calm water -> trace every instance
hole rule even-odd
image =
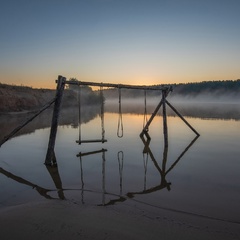
[[[118,112],[109,106],[104,117],[106,143],[87,143],[79,145],[74,142],[80,137],[77,124],[76,111],[68,111],[66,119],[59,128],[55,151],[58,164],[58,168],[47,168],[44,164],[50,128],[50,118],[45,117],[46,124],[41,119],[36,119],[32,124],[32,128],[7,142],[0,148],[0,208],[45,199],[68,199],[78,204],[99,205],[117,205],[122,207],[132,205],[144,211],[151,209],[152,213],[158,209],[175,212],[208,219],[223,221],[227,223],[240,224],[240,121],[228,113],[224,116],[219,117],[212,117],[205,114],[203,119],[195,115],[184,117],[201,135],[198,139],[195,135],[183,122],[180,118],[173,116],[168,116],[169,144],[168,151],[164,152],[163,141],[162,116],[156,116],[150,126],[149,133],[151,139],[147,153],[143,153],[145,145],[139,136],[143,126],[143,114],[138,113],[130,114],[127,110],[123,112],[123,138],[117,138]],[[101,139],[101,120],[98,113],[93,113],[86,117],[82,126],[82,139]]]

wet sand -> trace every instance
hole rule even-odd
[[[7,207],[0,210],[0,224],[1,228],[0,235],[1,240],[28,239],[38,240],[42,239],[46,240],[51,239],[69,239],[73,240],[78,239],[89,239],[93,240],[110,239],[118,240],[143,239],[165,239],[169,240],[173,239],[196,240],[201,239],[208,240],[212,240],[216,239],[221,240],[240,239],[239,224],[231,224],[187,216],[178,216],[178,213],[163,212],[154,217],[140,209],[137,213],[131,206],[125,206],[124,212],[115,207],[103,207],[82,205],[69,201],[54,200],[52,201],[46,201],[30,204]]]

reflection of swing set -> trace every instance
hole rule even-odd
[[[56,197],[52,197],[49,193],[57,193],[59,199],[65,199],[65,195],[64,192],[69,191],[81,190],[81,201],[83,205],[85,203],[84,198],[84,192],[101,193],[102,195],[102,201],[101,206],[112,205],[118,203],[123,202],[130,198],[134,198],[136,194],[137,195],[146,194],[154,192],[166,188],[170,190],[171,183],[166,180],[166,176],[177,164],[183,156],[194,143],[198,137],[197,135],[188,146],[184,150],[175,161],[168,169],[166,168],[168,148],[164,148],[162,164],[162,167],[159,166],[150,148],[150,143],[151,139],[148,133],[146,133],[145,138],[141,137],[144,147],[143,153],[146,157],[143,162],[144,168],[144,187],[143,191],[133,192],[132,191],[122,195],[123,190],[123,169],[124,153],[121,151],[118,152],[117,156],[119,172],[119,186],[120,190],[119,194],[110,193],[106,191],[106,164],[105,153],[108,151],[105,149],[101,149],[96,151],[88,152],[80,152],[77,156],[80,160],[81,186],[81,188],[73,189],[65,189],[62,187],[62,183],[57,166],[53,167],[47,165],[46,167],[55,185],[56,189],[47,189],[37,185],[25,179],[15,175],[7,171],[0,167],[0,173],[13,180],[21,184],[29,186],[35,190],[43,197],[47,199],[56,199]],[[82,162],[84,157],[91,155],[97,154],[101,153],[102,157],[102,192],[97,192],[89,189],[85,189],[85,186],[83,172],[83,166]],[[156,186],[146,189],[146,180],[148,160],[148,156],[149,156],[160,175],[161,179],[160,184]],[[112,199],[107,202],[105,195],[109,195],[117,198]]]
[[[134,198],[136,195],[140,195],[152,193],[161,190],[165,188],[169,191],[171,190],[171,183],[166,180],[166,177],[169,172],[173,170],[173,169],[184,155],[190,148],[198,138],[200,136],[196,136],[181,153],[175,161],[171,165],[168,169],[167,167],[168,147],[164,146],[163,156],[161,168],[159,165],[151,150],[150,146],[151,138],[150,136],[146,131],[145,136],[140,136],[141,139],[144,145],[143,154],[144,177],[144,187],[142,191],[133,192],[129,192],[123,195],[122,196],[123,166],[123,151],[118,152],[119,171],[120,181],[120,194],[111,194],[106,192],[105,187],[105,177],[103,176],[103,190],[102,194],[104,195],[107,194],[118,197],[117,198],[110,200],[106,203],[105,201],[105,197],[103,197],[104,201],[102,201],[102,206],[113,205],[120,202],[123,202],[130,198]],[[148,159],[149,157],[160,175],[160,184],[150,188],[146,188],[147,176],[147,171]],[[103,175],[105,173],[105,163],[104,167],[102,171]],[[95,152],[91,152],[90,154],[101,152],[100,150]],[[86,155],[89,153],[84,154],[82,155]],[[105,158],[103,162],[105,162]]]
[[[143,155],[147,156],[143,159],[148,159],[149,155],[154,165],[158,171],[161,177],[161,180],[160,185],[157,186],[146,190],[146,179],[147,167],[147,163],[146,161],[144,166],[145,172],[145,186],[143,191],[139,192],[132,193],[128,193],[129,197],[134,195],[135,194],[143,194],[153,192],[161,189],[166,188],[170,191],[170,187],[171,183],[167,182],[166,177],[166,176],[177,164],[183,156],[189,149],[192,146],[199,136],[196,136],[188,145],[182,152],[174,162],[167,170],[167,166],[168,148],[165,144],[164,148],[163,153],[162,167],[160,167],[155,158],[151,150],[150,146],[151,138],[149,134],[145,132],[145,139],[144,136],[140,136],[141,139],[144,145]]]
[[[50,175],[55,185],[56,189],[56,190],[51,189],[47,189],[37,185],[27,180],[12,173],[7,171],[4,169],[0,167],[0,173],[13,180],[21,184],[23,184],[29,186],[33,189],[37,191],[40,195],[47,199],[57,199],[56,197],[52,197],[49,193],[53,192],[57,192],[58,196],[58,198],[63,200],[65,199],[64,192],[65,189],[62,188],[62,184],[58,169],[58,167],[56,166],[54,167],[46,166],[46,168]]]
[[[106,194],[105,185],[105,155],[106,149],[103,149],[99,150],[90,152],[83,153],[81,152],[76,156],[79,157],[80,161],[81,180],[82,189],[81,187],[82,202],[84,205],[84,190],[85,192],[84,183],[83,171],[82,160],[85,155],[86,156],[95,154],[102,153],[102,202],[104,205],[105,201],[105,192]]]

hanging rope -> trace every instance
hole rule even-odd
[[[105,137],[104,121],[104,101],[103,90],[103,86],[100,86],[100,90],[101,106],[101,120],[102,136],[102,143],[104,143]]]
[[[119,110],[118,123],[117,136],[120,138],[124,137],[123,136],[123,125],[122,116],[121,101],[121,88],[118,88],[119,98]]]
[[[147,105],[146,92],[146,88],[144,91],[144,115],[143,124],[143,128],[144,128],[148,121],[147,114]],[[148,128],[146,128],[146,131],[148,131]]]
[[[82,86],[78,85],[79,86],[78,91],[78,114],[79,128],[79,139],[78,143],[81,144],[81,117],[82,119],[81,112],[81,87]]]

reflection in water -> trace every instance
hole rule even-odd
[[[143,189],[145,190],[139,193],[128,193],[129,198],[130,197],[133,197],[134,194],[141,194],[153,192],[157,190],[159,190],[166,187],[169,191],[171,183],[168,183],[166,180],[166,166],[167,160],[168,148],[165,144],[163,152],[162,168],[161,169],[153,154],[151,150],[149,144],[150,146],[151,139],[148,133],[149,132],[144,132],[144,134],[139,136],[144,144],[144,148],[143,153],[145,153],[149,155],[156,168],[160,174],[161,179],[160,184],[161,185],[148,189]],[[144,137],[145,135],[146,139]],[[145,184],[146,186],[146,183]]]
[[[183,102],[176,102],[172,101],[173,104],[184,117],[188,117],[204,119],[219,119],[230,120],[228,119],[240,120],[240,112],[239,103],[233,103],[211,102],[193,102],[189,101]],[[137,114],[145,115],[146,109],[145,105],[143,110],[143,107],[142,99],[122,99],[122,105],[121,109],[122,113]],[[118,113],[118,109],[116,107],[116,102],[107,100],[105,106],[106,112]],[[160,99],[148,99],[147,106],[147,113],[153,112],[156,106]],[[167,112],[167,116],[177,116],[170,108]],[[161,115],[161,112],[158,114]]]
[[[82,161],[82,157],[80,154],[80,165],[81,179],[81,200],[82,204],[86,203],[84,201],[84,183],[83,170]]]
[[[59,174],[58,167],[56,166],[50,166],[46,165],[46,167],[54,183],[58,193],[59,199],[65,199],[64,193],[63,191],[62,182]]]
[[[166,180],[166,177],[169,172],[173,169],[183,156],[194,143],[197,139],[200,136],[196,136],[191,142],[184,150],[175,161],[169,168],[170,169],[166,169],[168,150],[168,149],[165,145],[163,152],[162,167],[160,167],[151,150],[149,144],[150,146],[151,139],[148,133],[146,132],[145,131],[146,140],[143,135],[140,136],[142,141],[144,144],[144,148],[143,153],[149,155],[154,165],[158,171],[160,175],[161,180],[159,185],[156,186],[148,189],[144,188],[144,190],[139,192],[130,192],[126,195],[131,198],[135,196],[133,195],[140,194],[145,194],[153,192],[160,190],[166,187],[169,192],[171,189],[170,187],[171,183]],[[148,166],[144,165],[145,171],[145,181],[144,186],[146,186],[146,177],[147,167]]]
[[[31,117],[34,113],[20,113],[16,114],[0,114],[0,141],[14,129]],[[52,110],[47,110],[42,112],[39,116],[29,123],[14,136],[18,136],[31,133],[38,129],[42,129],[47,128],[51,126]],[[78,128],[79,123],[78,120],[78,108],[65,108],[61,110],[59,122],[59,126],[64,125],[70,125],[74,128]],[[84,110],[81,114],[81,123],[85,123],[95,118],[100,114],[99,105],[94,105],[92,106],[84,106]]]
[[[196,136],[190,143],[183,151],[175,161],[168,169],[166,168],[168,152],[168,147],[164,145],[162,164],[162,166],[160,167],[151,150],[150,146],[151,138],[147,131],[143,133],[145,134],[140,135],[140,137],[144,145],[143,154],[144,160],[143,158],[144,172],[144,189],[143,191],[135,192],[129,192],[124,196],[120,196],[119,198],[111,200],[108,203],[104,204],[104,206],[116,204],[117,202],[121,202],[125,201],[129,198],[134,198],[135,195],[152,193],[153,192],[161,190],[165,188],[169,191],[171,190],[170,185],[171,187],[171,183],[166,180],[166,177],[169,172],[173,169],[184,155],[194,143],[198,138],[200,136]],[[160,175],[160,184],[156,186],[146,189],[146,177],[147,171],[148,157],[149,155],[155,167],[159,173]],[[122,178],[120,178],[120,183],[122,180]]]
[[[144,143],[138,136],[142,129],[143,115],[137,115],[129,114],[123,115],[125,133],[122,139],[117,138],[116,131],[118,114],[106,114],[106,130],[108,142],[104,144],[88,144],[79,146],[73,142],[77,139],[78,131],[68,126],[59,127],[59,139],[56,150],[56,155],[58,162],[58,169],[49,169],[54,177],[52,177],[42,162],[46,152],[45,143],[49,129],[37,131],[33,134],[23,136],[7,143],[0,151],[0,167],[1,191],[0,209],[16,204],[37,201],[43,199],[67,199],[77,204],[84,203],[88,205],[99,205],[104,206],[111,205],[109,209],[117,209],[125,212],[129,210],[138,214],[162,220],[167,217],[169,225],[172,218],[177,224],[182,222],[183,226],[188,222],[190,233],[193,226],[199,227],[198,220],[204,222],[200,227],[206,231],[216,231],[215,225],[219,224],[224,228],[230,226],[239,227],[239,201],[240,197],[239,188],[239,149],[240,136],[238,132],[240,121],[228,121],[191,119],[192,124],[200,130],[202,137],[197,139],[193,146],[186,147],[192,138],[192,131],[186,131],[186,127],[179,118],[168,117],[169,136],[171,140],[168,151],[163,148],[163,140],[160,136],[162,132],[161,117],[157,116],[149,133],[150,142],[144,134]],[[89,137],[93,138],[99,130],[100,116],[84,126]],[[88,157],[83,156],[80,161],[75,155],[81,151],[86,152],[100,149],[103,147],[107,149],[105,162],[102,158],[102,152]],[[167,154],[166,162],[162,161]],[[55,170],[59,170],[59,174],[56,174]],[[235,238],[227,237],[223,239]]]
[[[7,171],[2,168],[0,168],[0,173],[1,173],[7,177],[17,182],[31,187],[36,190],[39,194],[47,199],[56,199],[52,197],[47,193],[55,191],[55,190],[46,189],[35,184],[25,179],[15,175]],[[56,187],[58,194],[59,198],[63,200],[64,199],[65,199],[62,187],[62,183],[60,177],[57,166],[52,167],[48,166],[46,166],[47,169]]]
[[[81,191],[81,195],[82,199],[81,200],[82,204],[84,204],[84,180],[83,173],[82,160],[84,156],[87,156],[95,154],[102,153],[102,204],[106,203],[105,202],[105,192],[106,194],[105,185],[105,152],[108,150],[104,149],[100,149],[102,150],[93,151],[84,153],[81,152],[76,156],[80,158],[80,162],[81,180],[81,187],[82,185]]]
[[[118,155],[119,172],[120,184],[120,195],[122,195],[122,189],[123,173],[123,163],[124,155],[123,151],[119,151],[117,155]]]
[[[144,173],[144,190],[146,190],[146,183],[147,169],[149,155],[148,152],[147,152],[143,150],[143,159]]]
[[[106,163],[105,156],[105,151],[102,151],[102,204],[105,204],[105,195],[106,191],[105,184],[106,184],[105,179],[105,161]]]
[[[205,119],[229,119],[240,120],[240,111],[239,104],[233,104],[227,103],[223,104],[217,103],[193,103],[189,102],[182,103],[173,103],[183,116]],[[22,123],[26,121],[26,119],[31,117],[34,113],[27,113],[23,114],[17,113],[19,114],[0,114],[0,141],[14,129]],[[18,136],[31,133],[38,129],[47,128],[51,126],[52,111],[51,109],[45,111],[16,134]],[[146,105],[143,110],[142,100],[135,100],[133,99],[129,100],[123,99],[121,103],[121,114],[125,113],[129,113],[134,114],[134,113],[143,115],[146,119]],[[60,120],[59,125],[70,125],[74,128],[79,128],[78,115],[78,108],[76,107],[74,108],[65,108],[61,110],[60,116]],[[98,105],[94,105],[90,106],[85,106],[81,114],[81,123],[86,123],[95,118],[99,115],[101,116],[101,110]],[[119,109],[116,108],[116,102],[106,101],[105,112],[114,112],[119,113]],[[150,98],[147,105],[149,113],[155,108],[156,102],[151,102]],[[168,116],[175,115],[170,109],[167,114]],[[120,124],[120,130],[123,128]],[[120,123],[122,124],[122,118]]]
[[[103,206],[112,205],[116,203],[125,201],[129,198],[133,198],[136,194],[147,194],[153,192],[158,191],[164,188],[170,189],[171,183],[166,180],[166,175],[173,169],[190,147],[191,147],[198,137],[197,135],[193,140],[178,157],[175,162],[171,165],[169,169],[166,169],[167,157],[168,152],[168,148],[165,147],[163,153],[162,165],[160,167],[151,150],[150,146],[151,138],[147,132],[140,137],[144,145],[143,153],[144,179],[144,190],[139,192],[132,191],[127,193],[123,196],[122,194],[123,190],[123,174],[124,154],[122,150],[117,153],[118,166],[119,178],[119,186],[120,190],[119,195],[113,194],[106,191],[106,164],[105,154],[107,151],[107,149],[102,149],[94,151],[88,152],[80,152],[77,156],[80,160],[81,187],[77,189],[63,189],[61,178],[58,169],[57,165],[51,166],[45,166],[52,179],[55,185],[56,190],[52,189],[46,189],[26,180],[7,171],[0,167],[0,173],[6,176],[19,183],[27,185],[31,187],[37,191],[40,195],[48,199],[56,199],[48,194],[51,192],[57,192],[58,198],[64,200],[65,198],[64,191],[75,190],[81,190],[81,201],[83,205],[85,203],[84,196],[84,192],[95,192],[85,188],[84,178],[83,159],[86,156],[102,153],[102,168],[101,172],[102,178],[102,203],[98,206]],[[149,156],[152,161],[155,167],[160,175],[160,184],[156,186],[146,189],[146,179],[148,160]],[[111,196],[117,196],[117,199],[112,199],[106,202],[106,195]]]

